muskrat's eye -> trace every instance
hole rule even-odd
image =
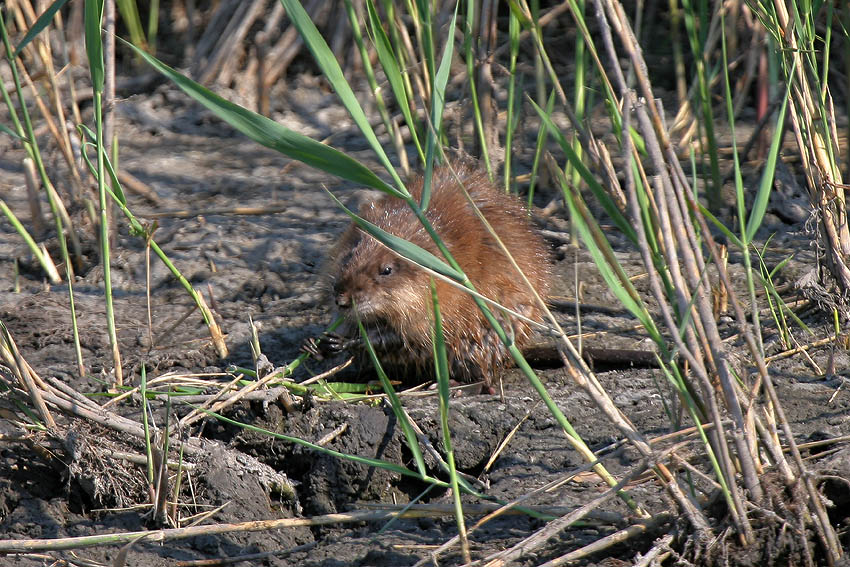
[[[379,270],[379,275],[384,276],[390,275],[393,271],[393,269],[392,265],[388,264],[381,267],[380,272]]]

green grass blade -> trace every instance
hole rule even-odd
[[[17,46],[14,53],[14,57],[17,58],[23,49],[49,25],[55,15],[69,0],[55,0],[37,19],[27,32],[24,37]]]
[[[0,199],[0,210],[7,219],[13,226],[24,241],[47,275],[51,283],[56,284],[60,283],[61,279],[52,262],[47,260],[38,245],[23,225],[17,218],[2,199]]]
[[[435,372],[438,386],[440,419],[443,441],[449,472],[456,521],[461,539],[464,553],[468,555],[468,543],[466,539],[466,531],[461,500],[461,493],[458,486],[458,477],[451,439],[451,430],[449,424],[449,403],[450,399],[449,378],[449,372],[441,312],[435,283],[432,277],[430,282],[434,317],[433,333],[432,340],[434,354]]]
[[[576,153],[559,128],[554,124],[549,115],[532,100],[527,98],[537,112],[549,132],[561,147],[570,163],[575,169],[588,186],[612,220],[630,241],[637,244],[637,236],[632,226],[616,205],[602,186]]]
[[[114,0],[122,19],[127,27],[133,44],[143,48],[146,44],[144,31],[141,22],[137,5],[136,0]]]
[[[118,202],[120,206],[126,207],[126,199],[114,169],[108,156],[104,156],[104,165],[111,178],[112,183],[112,187],[111,191]],[[96,133],[84,124],[79,124],[78,129],[79,136],[84,142],[85,147],[91,146],[96,148]],[[81,153],[82,159],[86,162],[92,175],[96,175],[96,168],[90,161],[85,151]]]
[[[454,52],[454,47],[453,34],[450,33],[435,77],[431,117],[434,128],[432,132],[438,134],[441,128],[443,112],[445,105],[445,96],[446,88],[450,74],[451,64]],[[457,4],[455,10],[447,29],[454,30],[456,26],[457,12]]]
[[[421,205],[423,210],[427,208],[430,197],[434,157],[441,131],[443,111],[445,106],[445,95],[446,87],[450,73],[451,62],[453,54],[453,34],[449,33],[439,67],[434,78],[432,94],[430,121],[431,125],[427,133],[426,142],[426,157],[424,167],[424,178]],[[453,31],[456,25],[457,11],[458,4],[456,4],[454,13],[448,29]]]
[[[428,80],[431,85],[434,85],[435,63],[434,41],[433,39],[431,11],[433,3],[426,0],[415,0],[416,7],[415,12],[412,8],[408,10],[416,21],[414,25],[418,25],[421,35],[420,43],[428,76]],[[451,27],[447,29],[455,29]]]
[[[505,192],[509,192],[512,175],[512,150],[514,137],[519,114],[518,99],[516,95],[517,85],[517,78],[516,65],[520,44],[519,38],[520,34],[520,22],[513,12],[509,12],[509,43],[510,47],[507,110],[505,141],[504,180],[504,186]]]
[[[93,89],[97,92],[102,92],[104,84],[104,67],[103,52],[101,36],[101,25],[103,10],[103,0],[85,0],[85,42],[92,82]]]
[[[352,158],[337,150],[284,127],[270,119],[224,99],[163,63],[156,58],[125,41],[123,42],[133,50],[152,67],[175,83],[182,90],[227,123],[253,140],[282,154],[339,177],[401,197],[403,195],[388,185],[367,168]]]
[[[142,363],[140,369],[141,376],[139,389],[142,401],[142,420],[145,439],[146,469],[147,473],[147,477],[149,484],[153,485],[154,477],[154,465],[152,453],[151,435],[148,417],[147,379],[146,374],[146,365]]]
[[[379,160],[392,177],[394,182],[402,193],[406,192],[403,183],[390,162],[381,144],[378,140],[365,114],[355,96],[331,50],[311,20],[308,14],[297,0],[280,0],[283,5],[290,20],[299,32],[305,44],[313,55],[316,62],[346,108],[352,118],[358,126]]]
[[[540,161],[542,155],[545,148],[547,128],[539,128],[536,141],[531,174],[531,183],[528,190],[528,207],[530,211],[533,204],[534,191],[536,186]],[[550,115],[554,108],[555,94],[555,90],[552,89],[547,100],[545,114]]]
[[[463,274],[429,252],[414,244],[387,232],[373,224],[361,218],[343,205],[333,194],[329,192],[331,197],[352,219],[360,228],[395,252],[413,262],[457,281],[463,281]]]
[[[762,222],[768,203],[773,184],[778,155],[781,143],[788,101],[790,97],[790,87],[793,83],[789,81],[778,116],[769,151],[757,193],[747,222],[745,235],[747,243],[751,242]]]
[[[707,12],[707,3],[703,1],[682,0],[685,27],[695,64],[698,82],[697,101],[702,117],[701,125],[704,129],[708,148],[704,148],[703,155],[708,153],[711,177],[711,181],[706,190],[706,194],[709,204],[709,208],[716,213],[721,203],[721,184],[718,155],[718,145],[714,129],[714,122],[710,89],[711,75],[706,68],[706,56],[704,48],[709,20]]]
[[[762,251],[755,247],[754,248],[758,257],[762,274],[762,284],[768,292],[768,302],[772,296],[779,309],[783,320],[786,312],[797,325],[810,335],[814,336],[814,332],[808,327],[786,303],[784,299],[780,296],[773,283],[773,279],[777,273],[783,269],[792,259],[794,255],[789,255],[780,262],[770,271],[764,259],[764,257],[769,241],[765,243]],[[774,313],[774,320],[778,319]]]
[[[741,250],[744,250],[745,246],[743,242],[727,227],[702,204],[698,202],[700,213],[710,222],[723,233],[730,242]]]
[[[446,415],[448,412],[448,401],[450,396],[449,385],[449,372],[446,351],[445,337],[443,331],[442,318],[435,284],[432,277],[431,284],[432,303],[434,311],[433,342],[435,369],[440,400],[441,417],[445,404]],[[449,430],[446,423],[443,429],[444,437],[448,437]],[[450,443],[448,441],[447,450]]]
[[[158,32],[159,14],[160,10],[159,7],[160,3],[159,0],[150,0],[147,36],[147,43],[152,53],[155,53],[156,44]]]
[[[20,135],[6,126],[0,123],[0,132],[7,134],[20,141],[26,143],[30,143],[29,139],[25,137]]]
[[[662,349],[666,349],[666,344],[631,281],[617,260],[611,247],[580,195],[570,191],[564,172],[556,168],[558,182],[563,187],[570,214],[570,218],[575,225],[587,249],[590,253],[599,271],[609,288],[623,305],[629,311],[641,322],[653,340]]]
[[[490,162],[489,151],[484,129],[483,121],[477,89],[476,82],[474,45],[478,44],[478,38],[473,35],[474,22],[476,18],[476,8],[479,3],[475,0],[465,0],[466,8],[464,16],[464,42],[463,49],[466,62],[469,94],[473,107],[473,116],[475,128],[482,155],[488,175],[492,174],[492,166]]]
[[[376,8],[372,0],[367,0],[367,8],[371,34],[379,61],[388,81],[394,97],[404,117],[413,142],[423,164],[425,160],[424,151],[417,132],[417,121],[411,110],[407,97],[402,74],[392,48],[389,38],[383,28]]]
[[[593,230],[581,207],[572,193],[568,193],[568,201],[571,217],[575,223],[579,233],[608,287],[626,309],[640,321],[651,335],[654,341],[659,344],[664,344],[663,339],[656,329],[653,321],[627,277],[622,273],[622,269],[613,257],[613,251],[604,249],[607,242],[603,244],[593,234]]]
[[[96,178],[98,191],[99,240],[101,265],[103,270],[104,293],[108,335],[113,356],[115,383],[118,387],[123,384],[123,373],[115,323],[111,276],[110,255],[108,200],[104,170],[105,144],[103,138],[103,121],[102,104],[104,85],[104,62],[101,32],[101,23],[103,16],[103,0],[85,0],[84,13],[85,41],[93,92],[93,111],[95,123],[97,158]]]
[[[391,384],[389,379],[384,371],[370,340],[363,324],[358,319],[358,327],[364,344],[384,390],[389,400],[394,414],[401,428],[422,479],[426,478],[427,471],[416,433],[401,403],[400,399]]]
[[[371,56],[363,37],[358,12],[354,5],[353,0],[343,0],[355,45],[360,55],[360,59],[363,66],[363,73],[367,80],[375,105],[388,134],[392,136],[397,155],[402,162],[406,155],[406,150],[400,137],[396,135],[398,128],[394,123],[386,106],[382,90],[378,83],[371,61]]]
[[[415,478],[447,488],[448,483],[432,477],[422,475],[407,468],[392,462],[378,459],[347,454],[315,444],[305,440],[230,419],[220,414],[198,407],[198,409],[222,422],[265,435],[303,446],[321,453],[361,464],[370,467],[375,467],[397,473],[401,475]]]

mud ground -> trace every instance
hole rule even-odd
[[[154,344],[151,348],[147,323],[145,242],[120,226],[114,246],[113,277],[117,323],[126,381],[137,386],[143,363],[149,380],[168,374],[211,373],[209,380],[228,381],[228,365],[251,366],[249,317],[257,324],[262,352],[276,367],[295,359],[305,338],[319,335],[334,318],[321,275],[321,260],[348,222],[323,189],[327,188],[354,206],[363,192],[246,140],[167,85],[148,92],[125,97],[116,108],[122,167],[154,190],[155,198],[128,191],[130,208],[150,223],[158,212],[155,239],[191,283],[205,294],[225,333],[230,356],[219,360],[190,298],[156,257],[149,262]],[[214,441],[206,453],[185,457],[194,466],[180,496],[182,517],[227,504],[209,521],[217,523],[314,516],[411,501],[451,504],[446,491],[425,493],[422,482],[317,453],[278,439],[209,419],[186,434]],[[62,416],[56,434],[0,443],[0,532],[3,538],[51,538],[146,529],[144,468],[104,454],[103,446],[141,453],[139,440]],[[0,315],[27,361],[42,376],[54,377],[81,393],[103,393],[111,380],[101,272],[89,237],[90,263],[74,285],[86,376],[76,375],[66,286],[46,284],[10,224],[0,219]],[[481,490],[494,499],[511,500],[566,476],[584,464],[531,388],[511,369],[501,377],[505,397],[466,395],[452,400],[452,429],[459,469],[481,480]],[[153,566],[217,557],[272,552],[280,554],[247,560],[244,565],[365,566],[414,565],[457,532],[447,514],[441,517],[202,536],[160,544],[139,542],[128,551],[126,565]],[[226,413],[231,418],[311,441],[345,427],[328,445],[335,450],[414,466],[388,405],[301,400],[288,411],[275,398],[243,403]],[[809,352],[825,376],[799,355],[774,362],[770,368],[798,442],[832,438],[850,432],[850,390],[846,386],[847,353],[829,346]],[[581,282],[582,331],[600,333],[585,340],[585,346],[650,350],[651,345],[608,292],[586,252],[571,247],[563,206],[536,218],[552,247],[557,281],[553,295],[569,305],[577,271]],[[619,446],[620,434],[560,369],[543,364],[540,373],[556,402],[613,474],[622,475],[638,463],[635,453]],[[335,100],[302,77],[291,89],[277,120],[318,140],[332,135],[331,144],[370,164],[371,157]],[[670,432],[672,425],[663,402],[672,396],[655,368],[599,368],[598,378],[628,417],[650,438]],[[585,523],[563,531],[521,565],[538,565],[620,529],[632,514],[621,500],[611,499]],[[767,262],[773,266],[792,251],[795,256],[776,281],[790,284],[814,266],[814,252],[803,226],[771,213],[761,236],[773,235]],[[478,559],[516,543],[544,524],[525,515],[508,515],[485,524],[471,536],[473,556]],[[525,504],[569,508],[584,504],[605,490],[597,477],[583,473],[550,491],[530,498]],[[14,211],[28,211],[19,154],[5,138],[0,158],[0,193]],[[648,551],[661,530],[652,531],[581,560],[584,565],[618,565]],[[435,446],[441,447],[436,398],[426,395],[405,399],[411,416]],[[652,514],[659,515],[673,508],[654,483],[643,478],[629,486],[634,498]],[[813,309],[802,315],[815,336],[796,335],[801,344],[830,335],[831,317]],[[847,454],[832,445],[833,455],[816,461],[840,476],[850,478]],[[106,564],[116,559],[118,546],[78,549],[73,556]],[[612,235],[618,252],[640,287],[642,267],[620,237]],[[25,566],[50,563],[44,556],[6,556],[0,563]],[[139,397],[118,406],[116,412],[139,422]],[[570,334],[578,331],[573,308],[563,307],[558,316]],[[285,477],[289,491],[250,471],[273,471]],[[555,192],[545,186],[537,196],[538,207],[558,200]],[[223,214],[237,207],[265,207],[266,214]],[[309,362],[297,377],[328,369],[329,363]],[[765,339],[771,354],[780,350],[769,320]],[[440,565],[460,564],[457,547],[442,556]],[[516,426],[516,431],[493,464],[486,463]],[[729,265],[740,284],[740,259],[733,252]],[[176,402],[171,409],[178,418],[190,409]],[[162,420],[166,403],[157,400],[154,414]],[[17,430],[0,418],[1,434]],[[72,558],[71,552],[50,552],[50,558]],[[726,316],[726,335],[734,335],[731,318]],[[20,277],[15,278],[14,260],[20,262]],[[431,460],[429,473],[440,474]]]

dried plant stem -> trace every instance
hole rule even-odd
[[[80,268],[82,256],[80,244],[68,214],[61,200],[58,196],[47,174],[36,139],[31,119],[24,98],[16,59],[12,51],[5,25],[0,21],[0,30],[7,60],[10,66],[23,117],[23,126],[19,120],[6,90],[2,87],[2,94],[20,136],[26,134],[27,141],[25,147],[39,174],[41,182],[46,191],[49,204],[54,220],[62,258],[65,263],[75,351],[79,374],[84,375],[84,368],[78,330],[73,288],[74,276],[72,260],[68,252],[65,229],[66,226]],[[50,125],[50,114],[46,109],[21,63],[21,71],[25,79],[30,86],[42,114]],[[54,268],[52,275],[51,279],[59,280]],[[42,259],[42,265],[47,266],[46,262]],[[59,137],[60,146],[64,146]]]
[[[616,545],[624,543],[635,537],[646,537],[647,533],[664,525],[670,518],[662,514],[644,523],[634,524],[557,558],[543,563],[538,567],[559,567],[570,564],[606,550]],[[673,538],[671,533],[662,538],[663,545],[658,545],[652,549],[660,551],[670,544]]]
[[[4,323],[0,322],[0,334],[2,334],[2,344],[0,344],[0,353],[6,364],[12,369],[21,385],[28,393],[29,397],[45,426],[49,429],[55,428],[55,422],[45,403],[39,387],[35,382],[38,378],[24,360]]]
[[[80,198],[83,193],[83,183],[73,155],[72,145],[68,131],[65,127],[65,112],[60,89],[56,81],[58,76],[53,65],[53,57],[50,44],[45,35],[41,35],[33,42],[33,48],[27,49],[35,49],[44,68],[44,80],[48,85],[56,118],[55,125],[51,114],[41,102],[39,94],[21,61],[20,65],[22,74],[29,86],[50,131],[56,140],[71,174],[71,183],[75,197]],[[30,26],[36,21],[36,15],[28,1],[21,1],[16,4],[21,7]],[[61,33],[61,13],[57,13],[55,20],[59,25],[57,27]],[[79,243],[72,243],[75,253],[79,255]],[[79,110],[74,103],[75,116],[79,115]],[[64,73],[70,73],[72,69],[66,68]],[[62,42],[63,49],[66,49],[66,43]],[[64,56],[67,62],[67,52]],[[82,266],[77,265],[78,270]],[[74,100],[73,95],[70,100]]]
[[[552,521],[543,528],[506,550],[486,557],[481,563],[486,567],[494,567],[512,563],[530,551],[539,548],[556,535],[577,521],[583,518],[592,510],[599,507],[605,502],[615,497],[619,491],[629,482],[639,476],[647,469],[646,461],[642,461],[626,475],[614,486],[610,488],[600,495],[570,513]]]
[[[774,0],[773,4],[778,24],[783,31],[782,55],[786,58],[785,66],[793,73],[786,79],[792,82],[792,101],[797,112],[790,112],[790,117],[807,181],[811,202],[819,217],[818,222],[826,252],[826,262],[830,272],[845,296],[850,292],[850,268],[847,263],[850,252],[850,228],[848,222],[845,188],[834,152],[839,148],[831,95],[825,84],[822,90],[811,84],[808,73],[814,71],[806,61],[804,40],[798,36],[799,31],[789,15],[789,10],[797,10],[794,5],[789,6],[782,0]],[[844,298],[844,318],[850,313]]]
[[[289,518],[209,525],[147,531],[140,531],[65,538],[45,539],[14,539],[0,540],[0,553],[10,554],[17,553],[29,553],[39,551],[54,551],[123,544],[133,541],[148,543],[154,543],[184,539],[192,537],[236,533],[267,531],[297,527],[384,521],[394,518],[409,518],[432,517],[431,513],[418,510],[409,510],[404,512],[388,510],[378,510],[331,514],[309,518]]]
[[[702,274],[705,270],[690,219],[690,211],[682,208],[685,199],[690,199],[688,188],[678,183],[684,176],[655,105],[648,105],[647,112],[639,111],[638,116],[651,158],[657,171],[662,172],[669,168],[678,174],[671,177],[662,176],[660,180],[665,193],[660,205],[670,204],[668,210],[673,216],[668,226],[672,230],[668,235],[666,229],[662,233],[671,237],[675,234],[686,272],[689,285],[685,288],[694,290],[696,308],[701,320],[701,327],[706,334],[708,350],[714,360],[727,408],[731,412],[734,425],[732,432],[744,477],[744,482],[752,497],[757,501],[761,501],[763,494],[756,472],[755,462],[748,448],[753,446],[734,387],[735,378],[731,374],[725,354],[721,349],[722,342],[713,317],[708,299],[711,294],[698,291],[705,283]],[[605,0],[606,13],[617,22],[615,28],[631,59],[639,89],[647,100],[654,100],[644,62],[620,5],[610,0]],[[745,533],[749,538],[753,535],[747,525],[745,511],[734,486],[730,486]],[[667,244],[667,254],[673,252],[675,246],[671,239]],[[733,472],[731,461],[727,461],[727,474]],[[674,256],[668,266],[676,267],[679,263],[672,263]],[[719,259],[715,257],[715,262],[720,265]]]
[[[34,232],[38,238],[43,234],[46,229],[46,222],[43,215],[38,188],[39,184],[33,160],[30,158],[23,158],[22,163],[24,170],[27,192],[27,198],[30,209],[30,217]]]

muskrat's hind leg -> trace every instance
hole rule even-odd
[[[483,394],[495,395],[496,391],[492,384],[490,373],[486,375],[482,376],[481,380],[480,393]]]
[[[464,388],[464,390],[474,394],[484,394],[495,395],[496,391],[492,385],[492,369],[478,366],[472,366],[466,365],[461,369],[453,373],[456,376],[461,378],[464,384],[473,384],[480,385],[478,390]]]

